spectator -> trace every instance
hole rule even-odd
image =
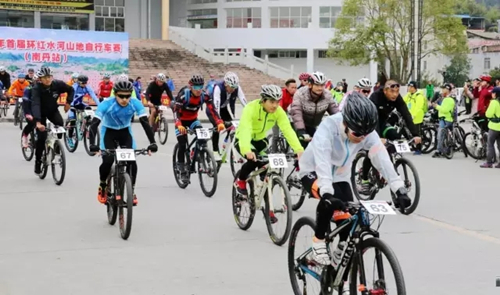
[[[343,88],[344,95],[346,93],[347,93],[348,84],[347,83],[345,77],[343,80],[342,78],[343,85],[344,83]]]
[[[373,89],[373,92],[375,92],[380,89],[381,85],[380,81],[377,81]]]
[[[11,86],[11,81],[10,74],[7,72],[5,67],[4,66],[0,66],[0,81],[2,82],[4,89],[9,89]]]
[[[172,93],[175,89],[175,86],[173,81],[168,75],[167,77],[167,84],[171,91]]]
[[[500,105],[499,101],[500,97],[500,87],[494,87],[491,94],[492,98],[488,107],[485,115],[489,121],[488,126],[489,130],[488,133],[487,154],[487,158],[486,162],[479,166],[482,168],[492,168],[494,163],[496,162],[495,141],[500,148]],[[495,168],[500,168],[500,164],[496,164]]]
[[[434,85],[431,83],[429,81],[426,87],[426,96],[428,101],[432,101],[434,96],[435,96],[434,89]]]
[[[137,96],[141,97],[142,89],[141,81],[141,77],[139,76],[138,76],[135,81],[134,83],[133,81],[133,85],[135,89]]]

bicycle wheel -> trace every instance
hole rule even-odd
[[[288,175],[288,176],[286,180],[287,187],[290,192],[292,206],[292,210],[295,211],[299,209],[302,205],[305,200],[305,198],[307,194],[303,188],[300,179],[298,179],[298,176],[295,169]],[[296,195],[295,191],[299,191]]]
[[[178,186],[183,189],[187,187],[189,183],[190,182],[184,182],[181,177],[181,173],[178,168],[177,155],[179,149],[178,146],[178,142],[174,147],[174,153],[173,151],[172,161],[173,167],[174,177]]]
[[[34,140],[32,132],[31,131],[28,135],[28,147],[24,148],[21,142],[21,148],[23,156],[26,161],[31,161],[34,155],[35,147]],[[22,137],[23,135],[21,133],[21,140],[22,142]]]
[[[198,175],[201,189],[206,197],[211,197],[215,194],[217,187],[218,180],[217,165],[213,153],[205,147],[199,149],[199,157],[197,161],[198,169]],[[203,178],[203,175],[207,175],[208,177],[213,179],[213,183],[211,188],[209,189]]]
[[[454,131],[455,143],[457,146],[463,153],[466,158],[468,157],[468,155],[463,144],[465,135],[465,131],[464,130],[461,126],[457,126]]]
[[[269,191],[267,190],[264,196],[265,204],[265,209],[264,213],[266,224],[270,238],[274,244],[280,246],[284,244],[287,240],[289,236],[292,224],[292,207],[290,193],[284,181],[281,177],[277,175],[273,175],[269,180],[271,183],[271,193],[275,186],[279,186],[281,194],[280,198],[278,198],[277,203],[273,202],[273,210],[271,213],[270,202],[272,200],[269,195]],[[272,226],[283,223],[277,219],[279,215],[284,215],[285,230],[281,236],[277,232],[277,230]],[[271,220],[271,216],[275,217],[277,221],[273,224]]]
[[[24,113],[22,108],[20,105],[19,109],[19,113],[18,115],[19,117],[18,119],[19,123],[19,127],[21,131],[23,129]]]
[[[133,200],[133,196],[134,194],[132,186],[132,182],[130,177],[128,173],[119,173],[118,187],[117,198],[118,206],[119,224],[121,237],[125,240],[129,237],[132,227]]]
[[[45,147],[45,148],[42,155],[42,160],[41,173],[39,176],[40,179],[45,179],[46,176],[48,172],[48,166],[47,157],[52,154],[51,149],[52,148]]]
[[[243,166],[244,161],[242,157],[240,155],[236,154],[236,148],[234,147],[232,148],[231,148],[229,152],[230,166],[233,177],[235,177],[237,172],[241,169],[242,164]]]
[[[418,173],[416,168],[411,161],[406,158],[400,158],[395,161],[395,165],[394,166],[397,173],[398,167],[401,166],[403,167],[403,175],[400,175],[404,183],[406,189],[410,192],[413,190],[415,191],[415,196],[411,206],[403,210],[400,208],[401,213],[408,215],[414,212],[419,204],[420,196],[420,181]],[[408,172],[408,168],[414,176],[414,180],[412,183],[409,179]],[[393,198],[397,197],[391,191]]]
[[[74,127],[67,126],[66,131],[66,132],[64,135],[64,142],[67,150],[71,153],[75,152],[78,146],[79,139],[78,136],[78,129]],[[73,130],[73,135],[71,138],[69,135],[69,130]],[[72,144],[69,143],[70,138],[72,140]]]
[[[454,145],[453,136],[451,133],[451,131],[447,130],[445,134],[443,135],[444,137],[443,142],[443,146],[446,151],[444,154],[444,156],[448,159],[452,159],[454,154]]]
[[[106,202],[107,212],[108,222],[110,225],[114,225],[116,223],[118,210],[116,199],[115,184],[115,165],[113,165],[107,180],[107,204]]]
[[[362,172],[362,168],[357,168],[357,163],[362,163],[367,156],[366,152],[363,151],[358,153],[352,163],[351,180],[351,186],[354,194],[358,200],[362,200],[366,201],[369,200],[373,200],[376,194],[364,195],[360,194],[357,188],[361,184],[362,180],[361,178]]]
[[[160,144],[165,145],[165,144],[167,141],[169,131],[168,126],[168,124],[166,118],[162,117],[159,122],[159,126],[157,132],[158,130],[158,135]]]
[[[53,145],[53,149],[51,149],[52,154],[51,159],[51,164],[50,162],[53,179],[56,185],[60,185],[63,183],[65,176],[66,164],[65,159],[65,155],[64,150],[59,140],[56,140]],[[56,170],[57,166],[61,168],[61,173],[59,177],[56,176]]]
[[[373,248],[375,249],[375,253],[377,266],[372,266],[364,261],[364,257],[360,262],[360,255],[354,255],[350,270],[350,275],[349,282],[351,294],[358,294],[357,291],[359,286],[365,286],[366,290],[370,290],[366,294],[389,294],[406,295],[406,288],[404,278],[400,264],[393,250],[383,241],[378,238],[369,238],[361,242],[361,249],[360,253],[365,254],[368,249]],[[373,286],[369,286],[364,282],[358,282],[363,278],[367,278],[364,267],[361,270],[360,267],[365,265],[370,265],[369,269],[376,271],[380,277],[373,282]],[[393,273],[393,277],[387,277],[388,273],[384,267],[382,255],[386,257],[390,267]],[[387,290],[386,282],[394,280],[396,286],[395,290]],[[360,279],[358,281],[358,275]]]
[[[483,154],[485,154],[485,148],[483,144],[482,145],[481,140],[477,134],[469,132],[465,134],[462,145],[464,148],[465,152],[475,160],[479,160],[483,159]],[[467,141],[471,141],[468,144]]]
[[[422,148],[421,152],[424,154],[428,154],[435,150],[437,147],[437,139],[436,141],[437,136],[437,132],[435,128],[433,128],[427,127],[422,130]]]
[[[83,141],[86,152],[89,156],[95,156],[95,153],[91,152],[90,149],[90,140],[89,135],[90,137],[90,131],[88,126],[87,125],[84,131],[82,139]],[[100,143],[100,134],[101,133],[97,132],[95,141],[94,141],[98,146]]]
[[[246,230],[250,228],[253,222],[256,212],[254,200],[254,186],[252,180],[248,180],[247,185],[249,196],[243,196],[237,192],[236,188],[233,183],[232,190],[232,203],[234,218],[239,228],[243,230]],[[241,216],[242,210],[243,212],[243,207],[248,208],[248,216],[246,217]],[[234,182],[235,182],[239,174],[239,170],[236,174]],[[247,220],[246,222],[244,221],[245,217]]]
[[[8,106],[6,106],[3,108],[3,112],[5,118],[6,117],[8,112]]]

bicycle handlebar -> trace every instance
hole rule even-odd
[[[394,145],[400,142],[406,141],[405,139],[393,140],[394,141],[388,140],[386,138],[386,146],[387,144]],[[408,144],[412,143],[414,140],[414,138],[410,139],[412,140],[407,141]]]
[[[103,149],[105,150],[101,150],[101,154],[104,155],[113,155],[115,154],[117,149]],[[145,149],[135,149],[134,152],[137,155],[145,155],[149,152],[147,148]]]

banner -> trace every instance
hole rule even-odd
[[[94,0],[79,0],[67,1],[47,0],[43,1],[33,0],[0,0],[0,9],[19,10],[50,12],[77,13],[94,13]]]
[[[43,65],[51,67],[55,78],[69,83],[72,73],[86,74],[89,78],[89,85],[96,93],[104,72],[110,74],[112,82],[121,74],[128,74],[129,37],[128,33],[116,32],[78,31],[22,28],[0,27],[0,65],[5,66],[13,82],[20,73],[26,74],[29,68],[37,70]],[[65,104],[65,96],[61,96],[60,103]]]

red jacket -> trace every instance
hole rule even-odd
[[[282,91],[283,91],[282,98],[280,101],[280,106],[287,112],[289,106],[293,101],[293,96],[285,89],[287,88],[283,88]]]
[[[473,94],[475,98],[478,98],[478,104],[477,109],[480,116],[484,116],[487,109],[489,105],[491,98],[491,94],[493,87],[494,86],[489,86],[480,90],[479,91],[479,87],[473,89]]]
[[[110,96],[113,88],[113,82],[109,81],[108,83],[104,83],[104,81],[101,81],[98,86],[99,91],[98,95],[100,96],[98,97],[102,97],[106,98]]]

